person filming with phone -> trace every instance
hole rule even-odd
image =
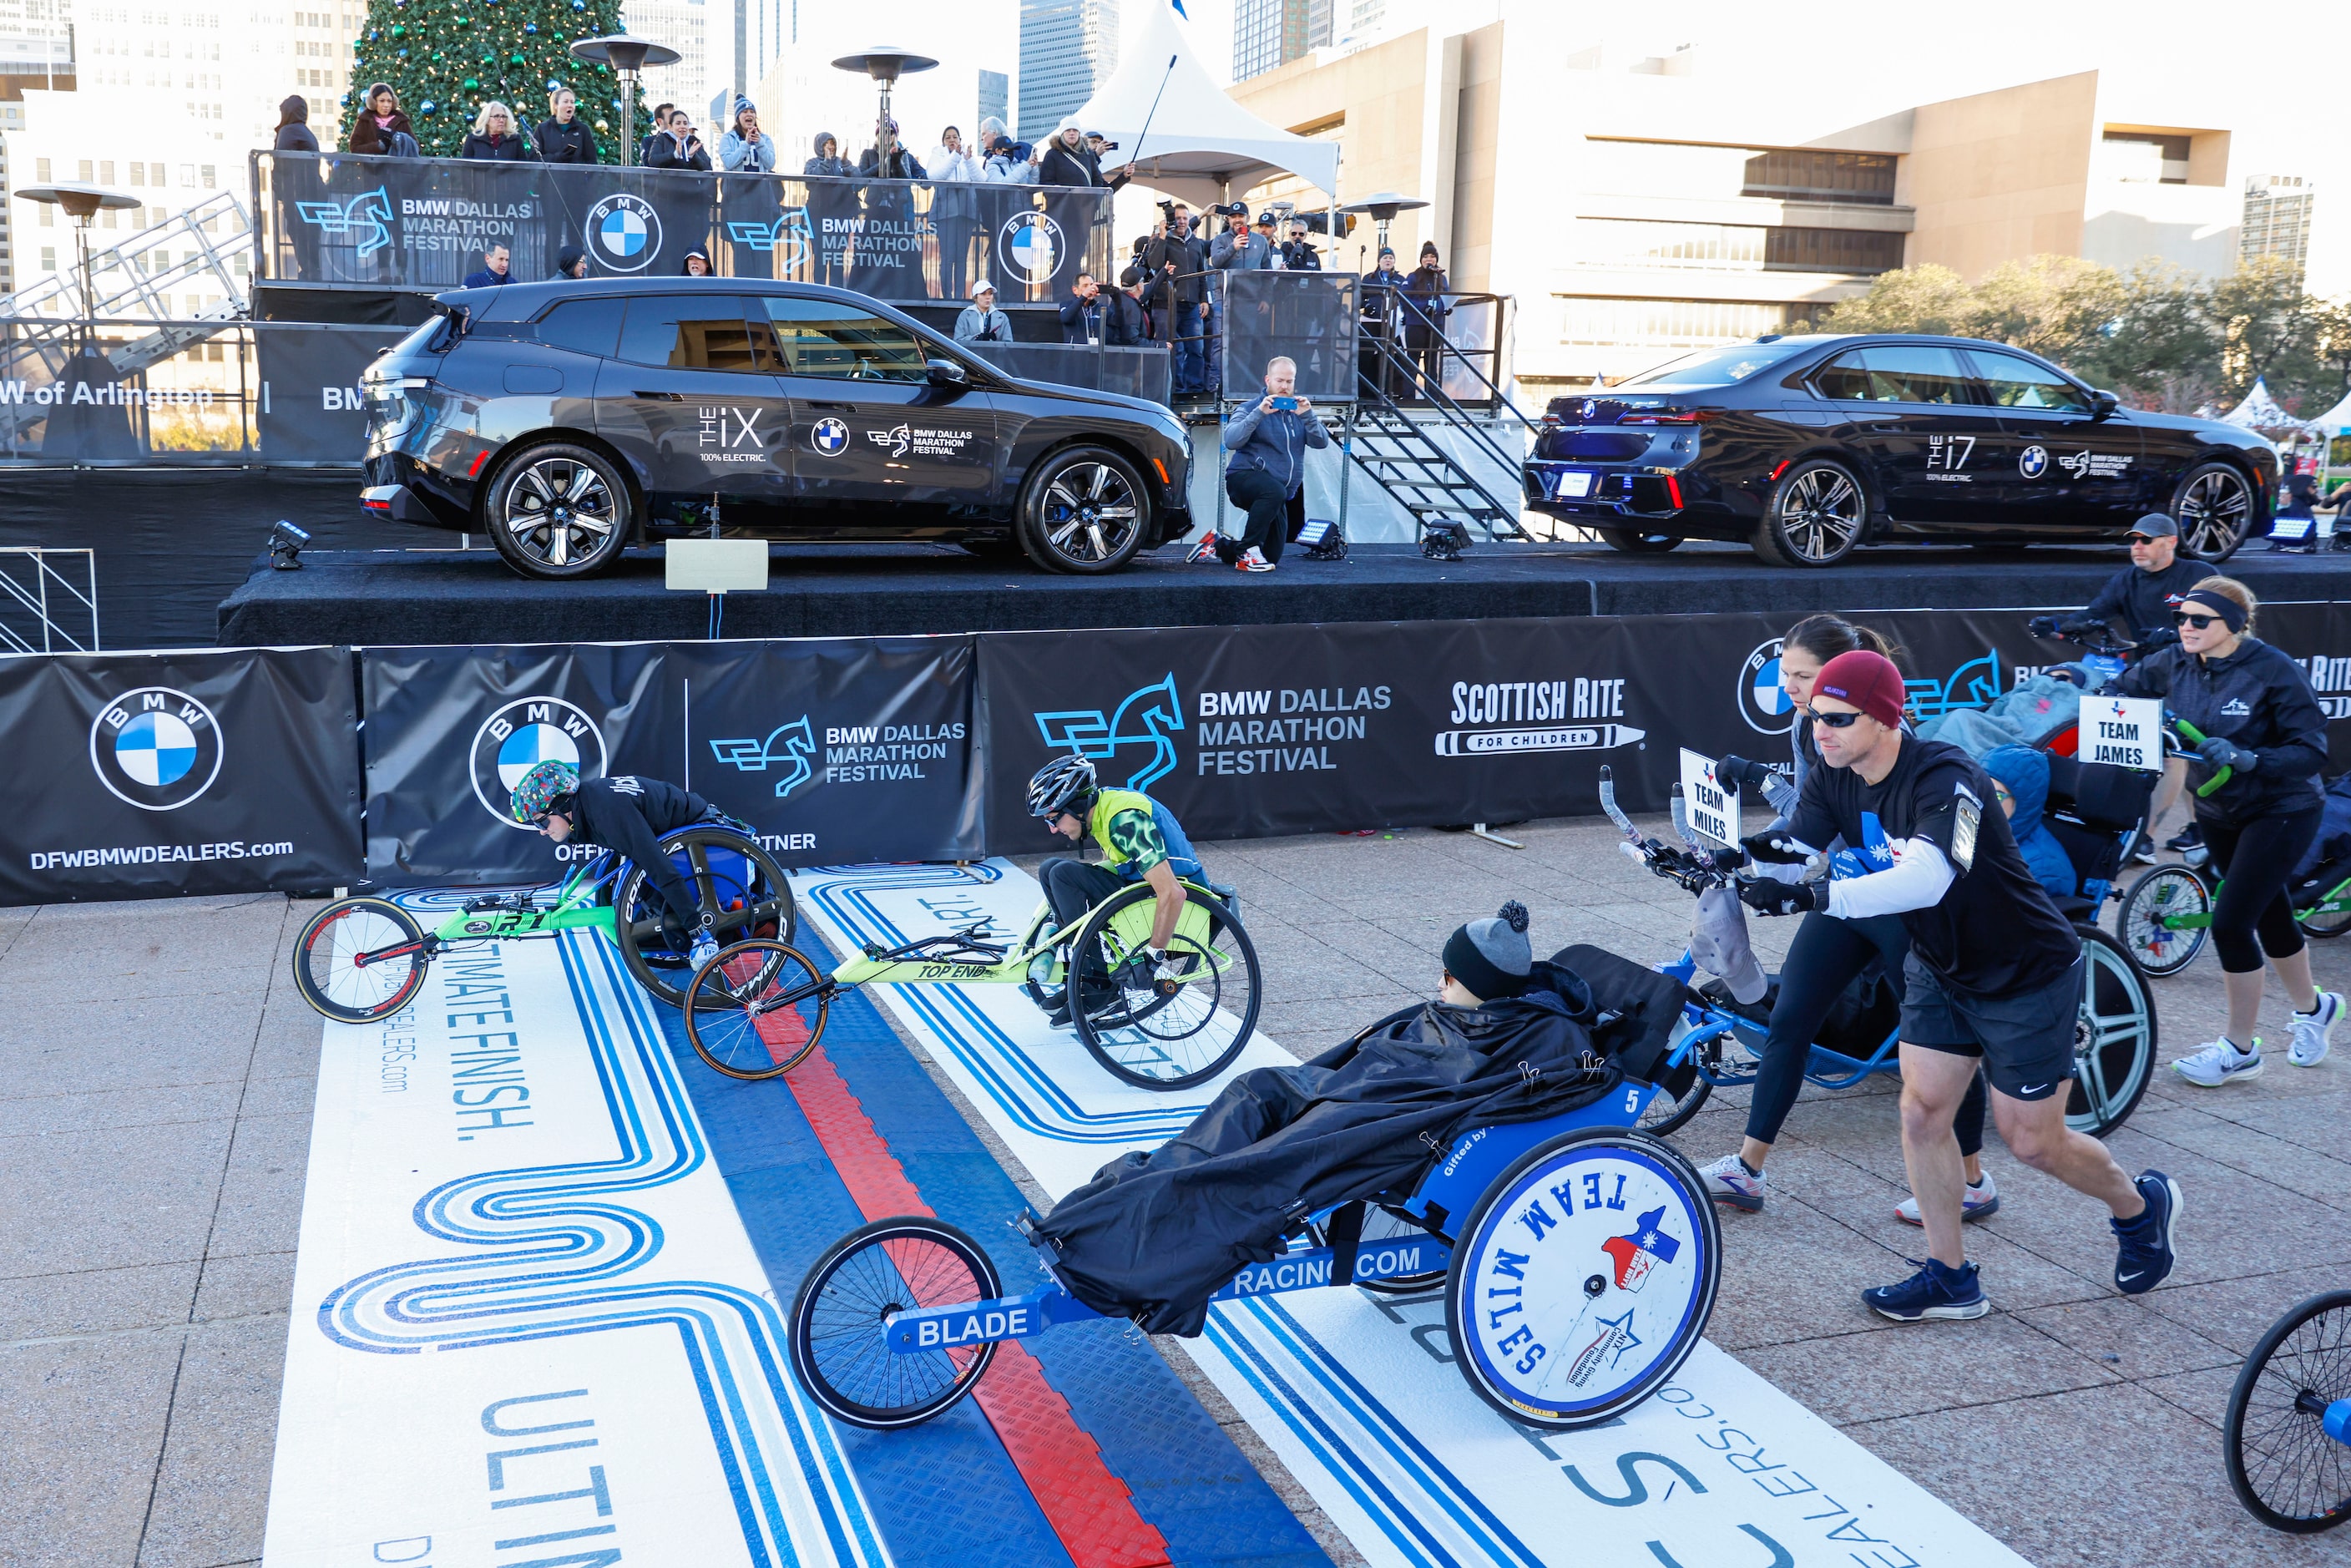
[[[1311,400],[1295,395],[1296,367],[1291,360],[1279,356],[1269,362],[1264,376],[1265,396],[1242,410],[1223,431],[1222,444],[1231,455],[1225,473],[1228,497],[1249,514],[1244,532],[1237,541],[1216,535],[1212,542],[1218,561],[1247,571],[1270,571],[1279,561],[1284,543],[1303,527],[1304,450],[1329,446],[1329,433],[1312,414]]]

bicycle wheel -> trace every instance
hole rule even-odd
[[[1155,915],[1155,896],[1146,884],[1117,892],[1092,913],[1072,946],[1079,991],[1072,1017],[1081,1040],[1103,1068],[1123,1082],[1157,1092],[1196,1086],[1217,1075],[1241,1051],[1253,1030],[1261,998],[1261,975],[1252,942],[1218,899],[1192,888],[1165,951],[1183,972],[1177,979],[1159,980],[1144,958]]]
[[[796,930],[796,910],[785,871],[753,840],[723,826],[695,823],[664,836],[660,844],[695,891],[697,917],[723,946],[758,936],[789,944]],[[681,1006],[693,972],[689,953],[674,949],[663,929],[664,904],[643,867],[630,865],[614,890],[615,932],[624,964],[645,989],[668,1005]]]
[[[2152,1079],[2158,1055],[2158,1033],[2157,1012],[2150,986],[2125,945],[2096,926],[2077,925],[2085,963],[2084,990],[2075,1029],[2074,1081],[2068,1091],[2066,1118],[2069,1128],[2102,1138],[2124,1123],[2137,1104]]]
[[[404,909],[383,898],[354,897],[329,904],[308,923],[294,943],[293,969],[297,990],[318,1013],[339,1021],[360,1023],[388,1017],[406,1006],[421,986],[431,964],[421,926]]]
[[[2351,883],[2335,889],[2313,906],[2310,914],[2296,914],[2297,925],[2306,936],[2321,939],[2338,937],[2351,932]]]
[[[2116,919],[2116,933],[2126,949],[2146,975],[2163,978],[2182,971],[2199,953],[2208,936],[2208,925],[2178,930],[2164,923],[2180,916],[2210,916],[2211,892],[2193,869],[2179,865],[2158,866],[2137,879],[2124,895]]]
[[[686,1030],[695,1051],[708,1066],[724,1075],[741,1080],[761,1080],[783,1075],[816,1048],[827,1022],[831,994],[829,977],[800,953],[781,942],[757,939],[725,948],[693,977],[684,999]]]
[[[1661,1086],[1642,1111],[1634,1130],[1656,1137],[1665,1137],[1687,1125],[1706,1103],[1715,1086],[1708,1075],[1721,1065],[1722,1040],[1720,1036],[1696,1048],[1699,1070],[1678,1100]]]
[[[1375,1204],[1367,1206],[1359,1249],[1369,1251],[1383,1242],[1429,1239],[1427,1229],[1401,1213]],[[1363,1290],[1380,1295],[1407,1295],[1425,1291],[1442,1285],[1447,1273],[1444,1268],[1415,1274],[1399,1274],[1378,1280],[1356,1280],[1356,1284]]]
[[[867,1224],[830,1247],[807,1274],[792,1306],[789,1328],[789,1360],[801,1385],[829,1415],[853,1426],[879,1431],[912,1426],[943,1412],[970,1392],[993,1358],[995,1341],[911,1355],[893,1353],[884,1339],[891,1318],[908,1310],[998,1299],[1003,1293],[994,1266],[977,1242],[956,1228],[927,1217],[896,1217]]]
[[[2313,1534],[2351,1520],[2351,1448],[2328,1433],[2325,1422],[2330,1405],[2351,1399],[2351,1291],[2335,1291],[2312,1297],[2289,1311],[2265,1332],[2244,1363],[2231,1390],[2224,1418],[2223,1443],[2228,1479],[2243,1505],[2257,1520],[2281,1531]]]

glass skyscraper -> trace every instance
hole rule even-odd
[[[1118,11],[1113,0],[1021,0],[1018,138],[1034,143],[1048,139],[1061,119],[1081,108],[1116,67],[1118,55]]]
[[[1332,43],[1333,0],[1236,0],[1233,15],[1234,57],[1233,75],[1236,81],[1247,80]]]

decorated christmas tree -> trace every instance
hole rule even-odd
[[[570,41],[623,33],[620,0],[371,0],[367,17],[353,47],[351,87],[342,103],[341,124],[352,125],[371,83],[384,82],[393,89],[425,156],[455,156],[484,102],[505,102],[517,117],[517,131],[527,136],[548,114],[548,95],[563,86],[578,97],[578,118],[592,130],[601,161],[607,164],[634,162],[621,145],[622,83],[609,66],[580,61],[569,53]],[[633,115],[640,138],[651,130],[641,93]]]

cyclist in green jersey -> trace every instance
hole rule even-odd
[[[1091,760],[1073,755],[1050,762],[1031,779],[1029,792],[1029,810],[1056,832],[1081,847],[1090,837],[1103,852],[1100,865],[1071,857],[1050,857],[1040,867],[1040,880],[1057,922],[1065,926],[1123,887],[1139,881],[1152,888],[1157,901],[1146,960],[1162,977],[1180,977],[1184,967],[1170,958],[1165,948],[1186,901],[1179,877],[1203,878],[1203,867],[1181,827],[1166,808],[1136,789],[1102,789]],[[1050,1017],[1057,1026],[1070,1023],[1067,994]]]

